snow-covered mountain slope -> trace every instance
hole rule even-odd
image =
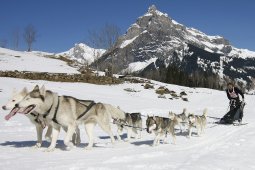
[[[151,6],[147,13],[137,19],[135,23],[130,26],[125,34],[119,38],[115,45],[115,47],[105,52],[99,60],[103,67],[105,65],[111,65],[113,56],[114,69],[118,72],[126,73],[135,72],[141,73],[145,70],[154,70],[154,73],[173,65],[177,66],[181,70],[189,74],[196,72],[206,72],[209,74],[215,74],[223,78],[229,77],[230,79],[241,80],[245,82],[251,83],[255,77],[255,52],[244,49],[239,49],[231,45],[228,40],[221,36],[210,36],[196,29],[187,27],[184,25],[177,22],[165,14],[157,10],[155,6]],[[165,74],[161,74],[161,79],[166,79]]]
[[[230,169],[255,169],[254,157],[255,145],[254,146],[255,135],[255,110],[253,106],[254,96],[246,95],[245,98],[247,104],[244,111],[244,122],[248,122],[248,125],[238,127],[230,125],[230,126],[216,125],[209,123],[216,120],[208,118],[208,124],[204,135],[197,137],[195,132],[190,140],[177,130],[176,145],[171,144],[172,140],[170,136],[166,137],[169,144],[161,144],[155,148],[151,146],[154,135],[149,134],[145,131],[142,132],[142,139],[137,140],[133,139],[129,142],[118,142],[112,147],[109,136],[97,126],[95,130],[95,147],[91,150],[85,150],[88,140],[83,126],[80,126],[81,132],[81,145],[70,151],[65,151],[63,141],[65,133],[62,131],[60,135],[56,151],[49,153],[42,152],[50,143],[44,142],[41,149],[33,149],[36,139],[36,135],[35,128],[24,115],[17,115],[8,121],[4,121],[4,117],[8,112],[1,110],[0,123],[0,167],[5,170],[20,169],[87,169],[116,170],[120,169],[127,170],[155,169],[166,170],[184,169],[182,170],[195,169],[199,170],[206,169],[217,169],[221,170]],[[189,103],[180,99],[172,100],[159,98],[155,93],[155,89],[145,89],[139,84],[126,83],[118,85],[111,85],[111,86],[80,83],[61,83],[42,81],[34,81],[6,78],[0,78],[0,105],[5,104],[11,95],[13,87],[20,90],[24,87],[31,89],[37,84],[46,86],[46,88],[57,92],[60,94],[69,95],[82,99],[91,99],[97,102],[103,102],[118,106],[125,111],[130,112],[140,112],[144,115],[154,115],[167,116],[169,111],[180,113],[185,106],[189,112],[201,115],[204,108],[208,108],[208,116],[222,117],[225,114],[228,106],[228,101],[225,92],[208,89],[198,88],[190,88],[166,84],[158,82],[153,82],[155,87],[164,86],[179,93],[185,89]],[[128,92],[123,89],[131,88],[140,92]],[[114,134],[116,134],[116,126],[112,125]],[[146,117],[143,117],[143,126],[145,126],[145,121]]]
[[[45,57],[43,56],[52,55],[51,53],[39,52],[25,52],[9,50],[9,49],[0,48],[0,70],[3,71],[16,71],[14,70],[21,71],[44,72],[55,73],[79,73],[76,68],[75,68],[68,66],[66,62],[56,59]]]
[[[58,57],[60,55],[66,57],[72,60],[78,61],[80,63],[90,64],[96,60],[100,58],[105,51],[104,49],[95,49],[90,47],[85,44],[81,43],[77,44],[75,44],[75,46],[69,50],[68,51],[57,54]]]

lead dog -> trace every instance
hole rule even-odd
[[[88,100],[79,100],[73,97],[67,96],[60,96],[56,93],[45,89],[40,89],[37,85],[23,100],[16,105],[16,108],[24,108],[24,113],[36,112],[42,116],[51,123],[52,127],[52,137],[51,144],[46,151],[53,151],[55,148],[61,126],[67,128],[67,133],[64,139],[64,144],[69,148],[73,148],[73,143],[71,142],[71,138],[75,131],[76,127],[80,124],[84,123],[87,134],[89,138],[89,143],[87,148],[92,148],[93,144],[93,129],[98,122],[99,126],[111,137],[112,144],[115,140],[111,131],[110,122],[111,118],[118,119],[125,119],[125,113],[119,109],[116,108],[108,104],[98,103]]]
[[[35,125],[37,134],[37,142],[34,147],[39,148],[41,147],[42,141],[42,137],[43,131],[45,127],[48,127],[47,131],[45,135],[45,139],[50,142],[51,138],[52,131],[52,127],[42,116],[35,112],[30,112],[26,114],[24,114],[24,115],[29,118],[30,122],[34,125]],[[5,118],[7,121],[12,117],[16,115],[16,113],[24,113],[24,110],[22,109],[17,110],[17,108],[13,109],[17,103],[18,103],[24,99],[27,95],[29,93],[26,87],[20,92],[13,91],[13,94],[10,100],[3,106],[2,107],[3,110],[12,110],[9,114],[5,116]],[[75,135],[73,135],[73,138],[72,140],[77,146],[80,142],[80,138],[79,129],[77,129]],[[68,130],[66,128],[62,128],[66,131]]]
[[[29,119],[32,124],[35,125],[37,134],[37,142],[34,147],[38,147],[37,148],[41,147],[42,142],[42,138],[43,130],[45,127],[45,123],[39,119],[38,118],[38,114],[34,112],[32,112],[28,114],[25,114]],[[14,108],[16,104],[23,100],[24,98],[28,93],[28,92],[27,88],[23,88],[23,90],[19,92],[13,91],[13,94],[9,101],[3,106],[2,107],[3,110],[11,110]],[[52,130],[51,126],[48,126],[48,129],[46,134],[45,137],[48,140],[50,140],[51,136],[51,130]],[[5,118],[7,121],[17,113],[18,112],[10,112],[9,114],[5,116]],[[19,111],[22,112],[22,110]]]
[[[161,137],[165,138],[164,139],[164,144],[166,141],[166,137],[167,133],[170,133],[173,139],[173,144],[177,143],[176,142],[176,138],[175,135],[174,128],[177,123],[177,121],[174,117],[173,119],[156,116],[148,116],[146,122],[147,132],[150,133],[154,132],[156,136],[154,140],[153,145],[154,146],[158,145]]]
[[[125,118],[123,121],[122,119],[118,120],[114,120],[114,123],[117,124],[118,129],[118,133],[117,134],[118,140],[121,140],[121,138],[120,136],[124,128],[127,129],[127,141],[129,141],[132,135],[132,131],[135,135],[136,140],[138,137],[140,140],[141,136],[142,126],[142,122],[141,113],[125,113]]]
[[[207,114],[207,109],[204,109],[203,113],[204,114],[200,116],[200,115],[189,114],[188,118],[189,124],[189,138],[190,138],[192,133],[192,129],[195,128],[197,129],[197,135],[200,136],[202,135],[200,134],[205,132],[204,131],[206,127],[207,122],[206,118]]]

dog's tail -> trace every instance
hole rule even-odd
[[[206,107],[203,112],[203,116],[207,117],[207,115],[208,109]]]

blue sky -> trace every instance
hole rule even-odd
[[[65,51],[73,47],[75,43],[87,41],[88,30],[100,29],[106,23],[114,24],[121,28],[122,33],[125,33],[128,27],[135,22],[137,18],[145,13],[150,5],[155,4],[158,10],[168,14],[172,18],[178,22],[183,24],[189,27],[193,27],[202,31],[210,35],[219,35],[223,36],[231,42],[235,46],[239,48],[246,48],[255,51],[255,17],[255,1],[251,0],[124,0],[35,0],[1,0],[0,11],[0,40],[8,40],[7,48],[13,48],[12,33],[14,30],[19,29],[21,33],[28,24],[32,24],[36,27],[38,34],[37,42],[33,45],[33,49],[37,50],[53,52],[60,52]],[[20,45],[19,50],[26,50],[22,35],[21,36]]]

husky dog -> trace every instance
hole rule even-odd
[[[164,144],[166,141],[166,137],[167,133],[170,133],[173,138],[173,144],[177,143],[176,142],[175,134],[174,129],[175,125],[177,124],[177,120],[175,118],[173,119],[156,116],[148,116],[146,122],[146,124],[147,132],[150,133],[154,132],[156,136],[153,143],[153,146],[155,146],[159,144],[160,140],[161,137],[164,136]]]
[[[19,109],[15,108],[15,105],[21,101],[26,97],[29,92],[28,92],[27,88],[22,88],[24,89],[20,92],[13,91],[13,95],[6,105],[2,106],[2,109],[5,110],[12,110],[9,114],[5,116],[5,119],[8,120],[12,117],[16,115],[16,113],[22,113],[29,118],[30,122],[35,125],[37,133],[37,142],[35,146],[33,147],[37,148],[40,148],[42,143],[42,137],[43,131],[45,127],[48,127],[47,131],[45,135],[45,139],[50,142],[51,140],[52,127],[42,116],[35,112],[31,112],[27,113],[24,112],[25,110],[21,108]],[[80,140],[79,129],[77,129],[75,136],[74,134],[72,140],[77,146],[80,142]],[[66,131],[68,130],[66,128],[62,128]]]
[[[142,122],[141,113],[125,113],[125,119],[114,120],[114,123],[117,124],[118,129],[118,133],[117,134],[118,140],[121,140],[121,138],[120,136],[123,130],[123,128],[127,129],[127,141],[129,141],[131,137],[132,131],[136,136],[135,135],[136,140],[138,137],[140,140],[141,136],[142,126]]]
[[[44,129],[46,125],[44,121],[40,119],[38,114],[34,112],[30,112],[29,114],[25,114],[25,116],[27,116],[31,122],[31,123],[35,125],[37,133],[37,142],[34,147],[38,148],[41,147],[42,141],[42,137],[43,129]],[[23,90],[19,92],[16,92],[16,90],[13,91],[13,94],[10,100],[3,106],[2,107],[3,110],[12,110],[15,106],[18,103],[23,100],[28,93],[28,92],[27,88],[23,88]],[[5,119],[8,120],[17,113],[19,112],[23,112],[22,108],[18,111],[14,110],[9,113],[9,114],[5,116]],[[46,134],[45,137],[48,140],[50,140],[51,136],[51,130],[52,130],[51,126],[48,126],[48,129]]]
[[[184,108],[182,113],[180,114],[176,114],[172,112],[169,112],[169,118],[172,119],[176,118],[177,122],[177,123],[180,127],[180,130],[182,134],[185,129],[186,131],[186,126],[188,123],[188,116],[186,112],[186,108]]]
[[[92,148],[93,144],[93,130],[97,122],[101,128],[107,133],[108,133],[111,138],[113,144],[115,140],[111,130],[110,121],[111,118],[118,119],[125,119],[125,113],[109,104],[95,103],[94,101],[86,100],[79,100],[73,97],[67,96],[60,96],[56,93],[48,90],[47,91],[43,88],[39,89],[38,84],[22,101],[16,104],[16,108],[25,108],[23,113],[35,112],[43,116],[46,120],[50,122],[52,126],[52,138],[50,146],[48,147],[46,151],[54,151],[60,130],[60,127],[64,127],[67,128],[67,133],[64,139],[64,143],[70,150],[73,146],[71,139],[76,129],[79,124],[84,123],[87,134],[89,139],[89,143],[87,148]]]
[[[198,136],[201,136],[201,133],[204,133],[204,128],[205,130],[207,122],[206,118],[207,114],[207,109],[204,109],[203,113],[204,114],[200,116],[200,115],[189,114],[188,118],[189,124],[189,137],[191,137],[192,132],[192,128],[197,128],[197,132]]]

